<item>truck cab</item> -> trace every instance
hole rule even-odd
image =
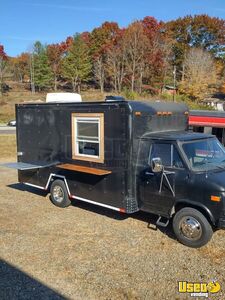
[[[225,150],[218,140],[214,136],[205,134],[185,132],[166,132],[146,135],[141,139],[138,160],[137,174],[138,178],[138,187],[141,206],[142,210],[156,214],[160,216],[166,220],[173,217],[173,225],[175,233],[179,240],[185,244],[192,247],[197,247],[205,243],[211,238],[212,232],[212,228],[223,228],[225,224]]]

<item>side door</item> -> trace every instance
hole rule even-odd
[[[168,142],[153,141],[150,146],[149,153],[148,163],[148,167],[145,167],[140,174],[139,187],[139,192],[141,205],[141,209],[147,211],[164,216],[169,216],[172,208],[177,198],[186,198],[187,192],[188,170],[187,170],[180,154],[175,144]],[[154,173],[150,167],[152,158],[160,157],[162,161],[163,167],[163,171],[159,173]]]

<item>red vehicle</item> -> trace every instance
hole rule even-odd
[[[224,146],[225,144],[225,111],[210,111],[196,110],[192,110],[191,112],[190,110],[189,121],[189,128],[195,132],[199,132],[211,134],[215,135]]]

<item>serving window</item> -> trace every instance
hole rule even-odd
[[[72,158],[75,159],[90,161],[104,163],[104,113],[72,113]]]

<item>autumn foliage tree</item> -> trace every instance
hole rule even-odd
[[[64,52],[65,53],[67,46],[66,48],[66,44],[62,43],[60,44],[52,44],[47,46],[47,55],[49,64],[54,77],[54,91],[57,91],[57,84],[58,78],[60,74],[61,68],[61,63]]]
[[[38,90],[63,88],[68,82],[73,91],[80,91],[81,83],[86,82],[89,87],[99,87],[102,92],[112,90],[117,93],[121,93],[125,90],[132,93],[142,93],[144,89],[152,93],[159,93],[165,86],[174,84],[173,71],[176,66],[175,78],[181,92],[194,99],[200,99],[213,90],[209,87],[217,86],[219,91],[225,91],[225,20],[203,14],[194,16],[190,15],[167,22],[160,22],[153,17],[149,16],[131,23],[126,28],[120,28],[116,22],[106,22],[89,32],[84,32],[68,38],[60,43],[47,45],[43,45],[39,42],[35,44],[34,51],[31,55],[24,53],[15,58],[7,58],[3,46],[0,46],[0,62],[1,92],[6,65],[8,64],[15,80],[23,82],[25,78],[31,78],[32,92],[35,86]],[[207,73],[211,66],[212,71]]]
[[[125,30],[118,30],[113,42],[107,49],[106,54],[106,64],[105,66],[107,75],[113,87],[115,92],[121,92],[125,80],[126,74],[126,48],[125,44],[124,37]]]
[[[19,80],[20,83],[24,82],[25,78],[28,80],[30,76],[29,71],[29,65],[30,57],[29,53],[23,53],[18,56],[14,58],[11,59],[11,63],[12,65],[15,78]]]
[[[117,23],[113,22],[105,22],[99,27],[95,29],[91,32],[90,39],[90,45],[91,53],[93,64],[93,73],[96,81],[99,85],[101,92],[103,92],[107,74],[107,51],[110,49],[119,30],[119,27]]]
[[[165,39],[162,33],[162,24],[152,17],[149,16],[144,18],[141,22],[143,27],[144,34],[147,38],[147,46],[145,50],[144,63],[144,71],[140,79],[140,86],[139,90],[141,93],[142,89],[141,88],[143,81],[146,83],[156,87],[160,83],[158,82],[163,82],[163,77],[164,75],[163,70],[165,69],[168,62],[168,58],[169,54],[168,47],[165,46],[165,42],[169,41]]]
[[[148,46],[148,41],[146,35],[144,34],[144,30],[142,24],[137,21],[128,26],[124,36],[124,40],[126,52],[126,57],[125,58],[126,62],[127,76],[127,80],[129,80],[130,84],[130,88],[132,92],[134,91],[135,87],[135,83],[137,79],[141,80],[142,77],[144,72],[145,64],[145,52]]]
[[[168,22],[164,25],[165,34],[174,40],[172,45],[174,57],[172,63],[178,67],[178,72],[181,76],[181,80],[183,81],[185,75],[184,62],[187,54],[191,48],[201,48],[212,53],[216,57],[220,56],[223,52],[225,48],[225,20],[220,19],[215,17],[210,17],[207,15],[198,15],[194,16],[188,16],[175,20]]]
[[[6,68],[7,62],[8,59],[6,54],[4,50],[4,46],[2,45],[0,45],[0,96],[2,96],[3,90],[4,76]]]
[[[217,76],[215,64],[211,54],[200,48],[192,48],[188,53],[184,61],[184,65],[186,70],[184,79],[179,88],[181,92],[186,94],[193,99],[202,100],[209,92],[213,91],[213,87],[217,80]]]

